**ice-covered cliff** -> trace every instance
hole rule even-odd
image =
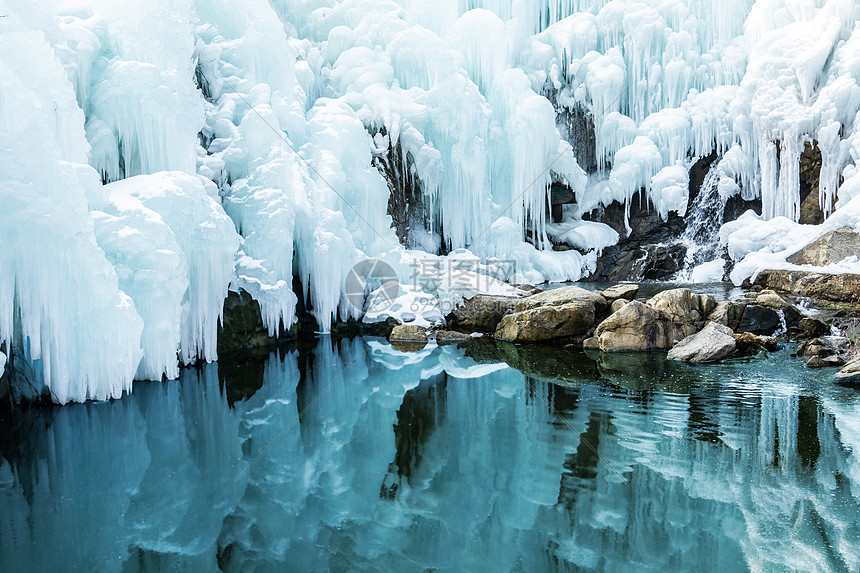
[[[353,264],[369,256],[385,260],[404,278],[412,274],[419,253],[468,249],[483,261],[516,260],[515,281],[577,280],[594,270],[598,251],[618,240],[614,230],[582,217],[615,201],[647,203],[663,217],[688,210],[688,170],[698,159],[715,153],[720,194],[762,199],[764,220],[780,219],[783,240],[800,214],[799,160],[805,144],[814,142],[822,155],[820,205],[823,213],[859,212],[860,178],[855,164],[860,155],[860,38],[857,0],[563,0],[536,2],[489,0],[345,0],[131,0],[120,4],[106,0],[0,1],[0,351],[15,345],[57,402],[118,397],[136,378],[176,377],[180,362],[214,358],[216,327],[227,288],[245,289],[259,301],[270,332],[294,323],[297,296],[306,296],[321,327],[362,313],[344,297],[343,282]],[[549,207],[553,183],[574,197],[561,224],[551,223]],[[579,249],[555,253],[549,239],[557,238]],[[860,215],[842,217],[857,227]]]

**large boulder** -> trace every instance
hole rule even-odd
[[[693,363],[700,363],[717,361],[729,356],[736,351],[736,341],[730,328],[710,321],[701,331],[684,339],[672,348],[668,354],[668,358]]]
[[[739,323],[734,329],[736,332],[748,332],[759,335],[772,335],[783,327],[783,319],[778,310],[771,307],[754,304],[749,304],[744,307],[743,316]]]
[[[855,385],[860,384],[860,357],[856,357],[848,362],[835,376],[838,383]]]
[[[671,321],[667,314],[639,301],[631,301],[610,316],[598,326],[595,332],[595,340],[589,342],[589,346],[598,348],[604,351],[632,351],[665,350],[670,349],[674,342],[673,337],[674,329]]]
[[[574,303],[586,303],[592,305],[597,311],[605,309],[608,305],[607,301],[601,294],[578,287],[574,286],[570,286],[557,289],[549,290],[527,297],[517,300],[514,305],[514,312],[521,312],[545,306],[559,306]]]
[[[717,308],[717,303],[713,296],[707,295],[694,294],[688,288],[680,288],[661,292],[650,299],[647,304],[651,307],[666,314],[673,326],[673,343],[681,340],[699,331],[702,327],[706,318]]]
[[[448,317],[449,326],[465,332],[478,332],[491,333],[495,331],[504,316],[514,311],[514,305],[518,299],[514,297],[485,295],[477,295],[469,299],[464,300],[463,304],[452,311]]]
[[[715,322],[727,326],[733,330],[737,330],[743,318],[747,304],[744,302],[720,301],[717,305],[714,310],[707,318],[708,321]]]
[[[593,326],[598,316],[605,313],[608,306],[605,298],[599,294],[579,287],[572,286],[543,292],[516,301],[513,313],[504,316],[495,331],[496,339],[512,342],[539,342],[562,338],[568,338],[586,334]]]
[[[389,336],[389,341],[394,342],[426,343],[428,340],[428,335],[426,327],[409,324],[400,324],[395,326]]]
[[[640,289],[639,285],[630,283],[623,283],[608,288],[600,292],[600,293],[607,301],[612,302],[619,300],[623,300],[630,301],[635,299],[638,294]]]
[[[789,263],[801,265],[823,266],[841,261],[847,257],[860,254],[860,234],[850,227],[843,227],[823,235],[787,259]]]
[[[744,333],[737,333],[733,335],[736,342],[738,353],[746,355],[757,353],[761,348],[772,352],[780,349],[776,339],[771,337],[760,336],[747,332]]]
[[[595,321],[595,305],[588,301],[580,300],[565,304],[540,306],[519,312],[507,315],[503,318],[495,332],[495,338],[509,342],[540,342],[560,338],[568,338],[588,333]]]
[[[763,270],[757,276],[753,284],[763,287],[800,296],[808,296],[835,302],[855,303],[860,302],[860,274],[833,274],[804,271],[776,270]]]

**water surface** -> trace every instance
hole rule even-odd
[[[323,338],[311,351],[276,351],[264,361],[187,369],[179,382],[136,384],[133,395],[117,401],[19,412],[3,429],[0,454],[0,571],[743,571],[747,570],[854,571],[860,570],[860,392],[831,385],[829,372],[813,372],[784,352],[702,368],[667,362],[662,354],[605,355],[479,342],[462,348],[431,348],[403,354],[377,338],[338,341]]]

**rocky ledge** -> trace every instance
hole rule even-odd
[[[543,343],[568,348],[582,348],[609,353],[639,351],[669,351],[669,358],[692,363],[714,362],[730,356],[747,355],[779,349],[779,340],[789,339],[799,342],[797,353],[811,368],[846,366],[846,371],[840,375],[843,380],[860,380],[860,360],[852,362],[855,350],[852,338],[832,335],[833,323],[805,316],[789,297],[770,289],[755,286],[739,300],[718,302],[712,295],[694,293],[688,287],[664,291],[646,300],[638,299],[639,285],[622,284],[602,291],[591,291],[575,286],[546,291],[522,298],[478,297],[468,300],[448,318],[448,331],[436,333],[438,343],[463,341],[468,333],[492,333],[497,340],[517,344]],[[429,339],[426,332],[416,332],[407,337],[402,335],[406,328],[398,328],[390,339],[402,342],[414,336],[424,343]],[[452,332],[465,333],[458,337]]]

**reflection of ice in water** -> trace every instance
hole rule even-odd
[[[802,568],[806,570],[857,569],[858,517],[857,398],[850,392],[803,382],[810,374],[784,356],[765,361],[694,369],[649,357],[649,383],[628,379],[641,357],[605,357],[564,388],[533,379],[493,362],[494,350],[482,342],[465,356],[463,348],[433,346],[406,356],[379,340],[323,341],[312,354],[272,354],[261,373],[263,386],[230,407],[218,384],[216,366],[186,371],[180,383],[138,385],[128,400],[66,407],[46,412],[0,465],[0,570],[52,570],[70,568],[123,571],[180,569],[201,570],[489,570],[616,569],[715,570]]]

